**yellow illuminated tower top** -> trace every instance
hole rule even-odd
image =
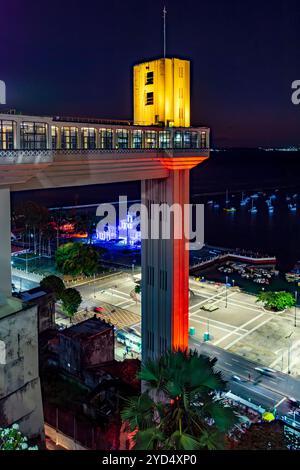
[[[183,60],[175,58],[163,58],[139,64],[134,66],[134,125],[161,125],[169,127],[190,127],[190,62],[187,60]]]

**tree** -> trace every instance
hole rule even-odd
[[[287,450],[287,441],[285,436],[283,424],[278,421],[274,421],[269,423],[265,422],[251,424],[251,425],[241,437],[239,441],[235,446],[235,449],[240,450]]]
[[[144,450],[168,450],[222,449],[225,445],[225,434],[235,425],[237,418],[232,409],[224,405],[217,396],[217,392],[226,390],[226,383],[222,378],[221,373],[214,370],[216,360],[199,354],[195,351],[185,352],[177,351],[168,353],[156,361],[147,361],[142,367],[139,377],[146,385],[146,391],[137,397],[130,398],[125,400],[126,404],[121,414],[123,421],[128,422],[131,432],[136,431],[134,438],[135,444],[135,449]]]
[[[33,242],[33,252],[41,254],[41,243],[42,231],[49,222],[49,213],[48,209],[32,201],[26,201],[22,206],[17,209],[17,215],[22,216],[25,221],[25,239],[26,237],[29,250],[31,247],[31,239]]]
[[[81,295],[79,291],[73,288],[68,288],[63,291],[61,296],[62,304],[63,311],[70,317],[74,315],[77,311],[82,299]]]
[[[141,288],[139,284],[136,284],[135,287],[135,292],[136,294],[140,294],[141,292]]]
[[[7,428],[0,428],[0,450],[38,450],[38,446],[28,447],[27,437],[23,435],[19,430],[19,426],[17,423]]]
[[[61,299],[62,294],[65,288],[64,281],[63,283],[62,279],[57,276],[53,275],[48,275],[50,276],[47,276],[41,280],[40,285],[43,289],[50,290],[54,294],[57,300]]]
[[[290,308],[295,305],[295,300],[294,296],[290,293],[285,291],[274,292],[270,291],[261,291],[258,295],[257,302],[263,302],[264,306],[274,311],[281,311],[287,308]]]
[[[90,245],[83,244],[79,243],[68,243],[60,246],[59,247],[56,252],[56,267],[62,274],[74,276],[83,274],[89,276],[96,273],[98,266],[98,253],[96,248]]]

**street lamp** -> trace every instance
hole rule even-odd
[[[290,366],[291,362],[291,336],[295,333],[293,332],[292,332],[287,336],[284,338],[288,339],[288,354],[287,358],[288,362],[288,374],[291,374]]]
[[[94,298],[96,298],[95,285],[95,279],[96,275],[94,272],[94,279],[93,286]]]
[[[227,288],[228,280],[228,276],[226,276],[225,281],[226,282],[225,287],[225,308],[227,308],[228,301],[227,296]]]
[[[295,303],[294,318],[294,327],[297,327],[297,301],[298,293],[296,289],[295,294]]]

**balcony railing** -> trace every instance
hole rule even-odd
[[[38,157],[43,158],[49,158],[58,155],[70,156],[83,155],[89,156],[103,154],[138,154],[143,153],[156,154],[160,157],[166,155],[182,155],[190,153],[197,154],[209,152],[209,148],[182,148],[175,147],[171,148],[125,148],[103,149],[41,149],[21,150],[23,149],[15,150],[0,150],[0,158],[11,158],[13,159]]]

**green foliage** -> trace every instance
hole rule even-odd
[[[148,361],[143,365],[139,376],[146,386],[146,391],[138,397],[135,397],[125,400],[125,406],[121,414],[123,421],[128,423],[131,431],[136,430],[135,438],[135,449],[161,449],[182,450],[211,449],[219,449],[224,447],[226,433],[233,427],[237,420],[236,416],[232,409],[224,405],[217,396],[217,392],[226,390],[226,383],[222,378],[221,373],[214,370],[216,360],[200,355],[196,351],[187,353],[180,351],[167,353],[157,361]]]
[[[73,316],[77,311],[80,304],[82,300],[82,298],[78,290],[77,290],[73,288],[68,288],[63,291],[63,292],[61,296],[62,304],[63,311],[69,316]]]
[[[274,311],[281,311],[287,308],[292,308],[295,304],[295,300],[294,296],[290,293],[285,291],[274,292],[270,291],[261,291],[258,295],[257,302],[263,302],[264,306]]]
[[[97,249],[92,246],[79,243],[69,243],[59,246],[56,252],[56,266],[59,272],[66,275],[70,275],[74,276],[83,274],[89,276],[97,272],[98,264],[98,254]]]
[[[141,288],[139,284],[136,284],[135,287],[135,292],[136,294],[140,294],[141,290]]]
[[[38,450],[38,446],[29,447],[27,441],[27,437],[23,435],[19,430],[19,425],[14,423],[11,427],[7,428],[0,428],[0,450]]]
[[[53,275],[49,275],[42,279],[40,283],[40,286],[45,289],[53,292],[57,300],[61,299],[61,297],[65,288],[64,281],[63,283],[62,279],[57,276]]]
[[[32,228],[37,228],[46,224],[49,220],[49,213],[47,208],[41,206],[34,202],[30,201],[26,201],[19,209],[18,207],[17,213],[24,216],[25,224]]]

